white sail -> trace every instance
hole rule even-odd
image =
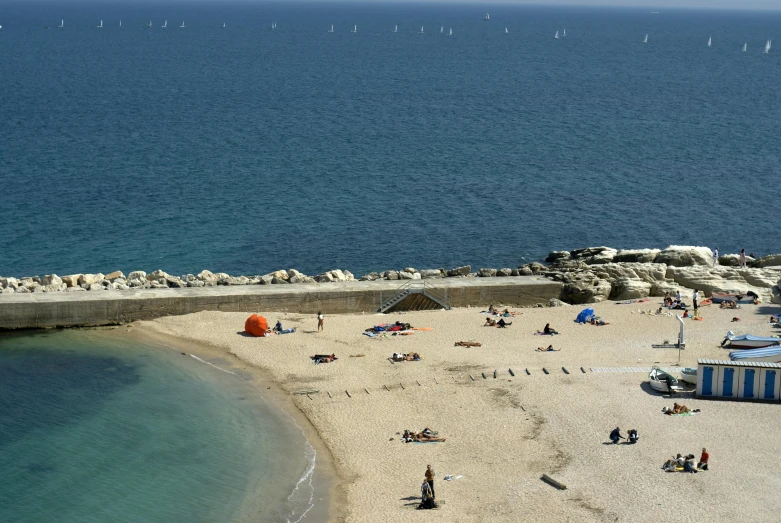
[[[747,43],[744,43],[744,45],[742,49],[743,52],[746,52],[747,50]]]
[[[554,37],[555,39],[559,39],[559,34],[558,30],[557,30]]]
[[[712,45],[712,39],[710,36],[707,44],[708,47],[711,47]]]
[[[765,45],[763,53],[766,54],[768,54],[771,48],[771,42],[772,41],[768,40]]]
[[[329,33],[333,33],[334,31],[334,27],[335,26],[331,25],[329,30],[328,31]]]
[[[101,28],[103,27],[103,22],[101,19],[100,24],[100,25],[96,27]]]
[[[483,20],[484,21],[489,21],[490,19],[490,17],[488,13],[487,12]]]
[[[152,23],[153,22],[149,21],[148,26],[150,28],[152,27]]]
[[[185,28],[185,22],[183,21],[179,27],[181,28]]]
[[[648,43],[648,34],[646,34],[644,38],[643,43],[646,44]]]
[[[448,35],[451,36],[453,35],[453,31],[452,28],[449,28],[449,32]]]
[[[566,29],[563,29],[562,37],[566,37]]]
[[[119,25],[121,28],[122,24],[121,19],[119,22]]]
[[[504,33],[507,34],[508,34],[508,29],[506,26],[505,29]]]
[[[422,25],[421,28],[419,32],[419,34],[424,34],[424,29]]]
[[[61,20],[61,24],[57,27],[62,28],[64,27],[64,20]]]
[[[398,26],[396,25],[395,24],[394,31],[392,32],[397,33],[398,29]]]
[[[162,28],[167,28],[167,20],[166,20],[163,25]]]
[[[357,25],[358,24],[354,25],[354,29],[350,32],[354,33],[357,33]]]
[[[224,22],[222,28],[225,28],[226,26],[226,25]]]

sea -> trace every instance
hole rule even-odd
[[[313,507],[328,494],[321,489],[316,495],[313,480],[317,454],[294,419],[262,395],[238,369],[163,346],[150,345],[112,335],[100,330],[71,330],[0,335],[0,521],[17,523],[94,522],[160,523],[177,522],[308,522],[319,509]]]

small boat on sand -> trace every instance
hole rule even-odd
[[[737,336],[731,331],[728,332],[721,344],[722,347],[728,347],[738,349],[755,349],[781,345],[781,338],[776,337],[756,336],[748,334]]]
[[[672,387],[672,391],[679,391],[683,390],[678,381],[675,377],[659,368],[654,366],[649,374],[649,381],[652,388],[657,391],[662,392],[670,392]]]
[[[741,350],[730,352],[729,355],[730,360],[734,361],[757,362],[781,363],[781,346],[773,346],[764,348],[749,350]]]
[[[697,368],[682,368],[680,371],[681,377],[681,381],[683,381],[690,384],[695,385],[697,384]]]

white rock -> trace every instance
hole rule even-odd
[[[652,263],[661,251],[660,249],[622,249],[617,252],[612,261],[617,263],[621,262],[642,263]]]
[[[156,270],[151,273],[147,274],[146,277],[148,281],[158,281],[161,279],[165,279],[170,278],[170,274],[169,276],[165,271],[160,270]]]
[[[135,280],[146,281],[147,277],[147,273],[144,271],[133,271],[131,272],[130,272],[127,278],[128,281]]]
[[[104,279],[109,280],[107,281],[113,282],[118,279],[125,279],[125,275],[120,271],[115,271],[113,272],[108,274],[104,276]]]
[[[635,279],[621,279],[611,284],[611,299],[618,300],[622,300],[644,298],[650,295],[652,284],[647,282]]]
[[[83,274],[79,276],[78,283],[80,285],[89,285],[95,283],[101,283],[105,276],[101,273],[96,274]]]
[[[399,279],[404,280],[409,280],[413,279],[413,274],[420,274],[418,273],[414,273],[406,271],[401,271],[398,273]]]
[[[655,263],[663,263],[669,266],[683,267],[696,266],[712,266],[713,262],[712,250],[707,247],[683,246],[673,246],[668,247],[660,252],[654,260]]]
[[[45,275],[41,280],[41,286],[55,286],[59,287],[63,283],[62,279],[55,274],[50,275]]]
[[[15,290],[19,286],[18,279],[11,277],[0,278],[0,287],[4,289],[9,289]]]

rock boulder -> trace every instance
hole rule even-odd
[[[669,266],[681,267],[700,266],[711,266],[713,262],[712,251],[707,247],[683,246],[669,246],[658,254],[653,262],[658,263],[662,263]]]

